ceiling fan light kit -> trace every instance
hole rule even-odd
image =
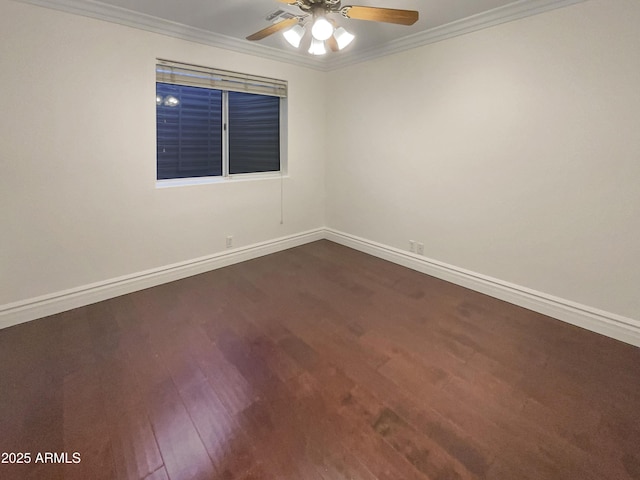
[[[334,31],[334,36],[338,45],[339,50],[341,50],[350,44],[354,40],[355,36],[347,31],[343,27],[339,27]]]
[[[278,0],[279,2],[298,7],[306,14],[312,13],[313,17],[313,24],[311,28],[311,42],[308,52],[313,55],[324,55],[326,51],[325,41],[332,51],[339,51],[351,44],[355,37],[343,27],[337,25],[334,21],[327,18],[328,14],[337,14],[347,19],[354,19],[390,23],[401,25],[413,25],[418,19],[420,14],[416,11],[360,6],[341,6],[341,0]],[[304,16],[300,16],[284,20],[273,24],[247,37],[247,40],[253,41],[260,40],[274,33],[281,31],[287,42],[295,48],[299,48],[306,31],[303,24]]]
[[[315,38],[312,38],[310,47],[308,51],[308,53],[312,54],[313,55],[322,55],[326,54],[326,49],[324,43],[324,41],[319,40]]]
[[[328,40],[333,34],[334,28],[332,24],[323,16],[318,16],[315,20],[311,30],[313,37],[318,40],[323,41]]]
[[[296,24],[291,28],[283,32],[283,35],[287,42],[295,48],[299,48],[301,42],[303,37],[306,32],[305,28],[301,24]]]

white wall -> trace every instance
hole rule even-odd
[[[636,0],[593,0],[333,72],[329,76],[327,191],[327,225],[333,229],[406,250],[410,239],[424,242],[426,257],[612,313],[640,320],[640,3]]]
[[[226,235],[234,235],[234,246],[240,247],[324,226],[324,125],[313,122],[318,114],[324,116],[324,73],[205,46],[134,29],[6,0],[0,0],[0,85],[2,89],[0,124],[0,213],[1,237],[0,260],[0,306],[222,251]],[[284,179],[284,225],[280,225],[280,180],[266,180],[161,189],[155,187],[155,61],[158,57],[289,80],[289,178]],[[314,125],[316,135],[307,135],[308,125]]]
[[[224,237],[232,235],[238,248],[324,226],[405,250],[410,239],[424,242],[426,257],[615,314],[640,320],[640,186],[640,54],[640,3],[635,0],[593,0],[327,74],[7,0],[0,0],[0,84],[3,90],[0,129],[0,306],[224,251]],[[155,147],[154,62],[159,57],[289,80],[289,178],[285,179],[285,223],[280,225],[280,185],[278,179],[161,189],[155,187]]]

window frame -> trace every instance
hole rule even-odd
[[[287,93],[288,87],[286,81],[227,71],[167,60],[156,59],[156,83],[167,83],[186,86],[199,86],[221,91],[222,95],[222,174],[213,176],[180,177],[164,179],[158,179],[158,158],[157,141],[158,137],[157,124],[158,114],[156,105],[156,151],[155,174],[156,187],[160,188],[177,186],[200,185],[238,181],[259,180],[288,176],[288,97]],[[229,91],[279,97],[279,170],[260,172],[230,173],[229,139]],[[247,79],[247,82],[263,80],[277,82],[284,85],[284,94],[276,95],[269,95],[263,92],[244,91],[238,88],[223,89],[205,85],[192,85],[180,82],[171,82],[159,79],[158,68],[173,68],[171,67],[198,72],[207,72],[213,75],[227,75],[233,79]]]

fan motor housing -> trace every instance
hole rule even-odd
[[[318,12],[321,10],[325,13],[336,13],[340,11],[341,7],[341,0],[298,0],[296,5],[300,8],[305,11],[309,11]]]

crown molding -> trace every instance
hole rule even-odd
[[[392,41],[380,46],[353,53],[345,52],[340,56],[334,56],[327,60],[324,66],[327,71],[334,70],[355,64],[438,42],[454,37],[470,33],[494,26],[586,1],[587,0],[519,0],[512,3],[478,14]]]
[[[264,58],[293,64],[318,70],[326,70],[321,59],[305,54],[285,51],[240,39],[193,27],[115,6],[92,0],[15,0],[21,2],[105,21],[172,37]]]
[[[302,53],[285,51],[174,22],[93,0],[15,0],[21,2],[105,21],[215,47],[323,71],[329,71],[422,46],[508,22],[586,1],[587,0],[519,0],[501,7],[389,42],[380,46],[373,47],[362,51],[346,52],[327,57],[316,57]]]

